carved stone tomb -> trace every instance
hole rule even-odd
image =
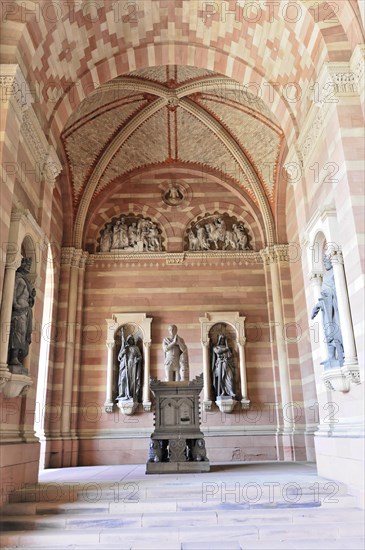
[[[206,454],[204,435],[200,429],[199,396],[203,387],[203,376],[201,375],[192,381],[172,382],[162,382],[156,379],[151,379],[151,389],[155,396],[156,402],[154,417],[155,429],[151,437],[149,453],[146,470],[146,474],[163,473],[206,472],[210,470],[210,464]]]

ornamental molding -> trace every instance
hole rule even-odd
[[[365,69],[365,44],[360,44],[362,45],[357,45],[352,55],[350,62],[351,71],[352,71],[355,77],[356,85],[357,83],[358,93],[360,94],[364,87]]]
[[[27,111],[33,102],[34,100],[30,91],[29,86],[24,77],[18,64],[0,64],[0,86],[1,102],[5,103],[11,100],[21,118],[21,114]]]
[[[332,103],[313,103],[310,109],[303,128],[298,140],[298,145],[300,153],[300,157],[303,162],[303,167],[306,168],[310,160],[312,153],[315,149],[320,136],[324,130],[325,124],[331,111]]]
[[[360,94],[363,87],[364,69],[365,65],[364,56],[364,48],[359,47],[355,51],[350,63],[344,62],[330,62],[323,65],[316,81],[311,88],[313,92],[312,103],[300,134],[298,140],[299,149],[302,155],[304,168],[308,163],[312,153],[315,149],[319,138],[327,122],[329,115],[336,107],[343,97],[349,97]]]
[[[19,66],[14,64],[0,65],[0,89],[2,102],[11,101],[15,108],[16,113],[21,125],[20,130],[25,143],[35,162],[37,176],[47,181],[53,189],[56,177],[62,171],[62,166],[55,150],[53,146],[49,145],[46,137],[40,125],[32,106],[34,99],[29,87]]]
[[[87,265],[94,265],[100,262],[105,263],[105,267],[127,267],[131,265],[137,265],[140,267],[148,267],[160,265],[163,261],[168,265],[205,265],[209,264],[242,265],[258,265],[262,264],[262,260],[260,252],[250,251],[226,251],[218,250],[194,252],[180,252],[172,253],[164,252],[148,253],[144,252],[140,253],[126,253],[122,251],[115,250],[108,253],[97,253],[88,255]]]

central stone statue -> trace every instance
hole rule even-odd
[[[170,382],[173,381],[181,381],[188,380],[188,370],[189,364],[187,347],[183,339],[177,335],[177,329],[176,325],[170,325],[168,329],[170,337],[165,337],[163,341],[163,349],[165,353],[164,368],[165,366],[165,380]]]

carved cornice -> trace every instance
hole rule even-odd
[[[298,141],[303,160],[305,167],[312,152],[316,148],[317,141],[324,128],[328,115],[333,107],[335,107],[343,97],[351,96],[360,94],[363,88],[364,64],[364,49],[358,48],[350,63],[344,62],[332,62],[324,64],[315,84],[312,86],[313,92],[313,102],[309,111]]]
[[[360,43],[355,49],[351,58],[350,63],[351,71],[353,72],[357,86],[358,92],[360,94],[364,87],[365,69],[365,45]]]
[[[24,113],[28,110],[32,102],[34,101],[28,85],[20,69],[19,65],[13,64],[2,64],[0,67],[0,86],[1,102],[4,103],[8,101],[14,101],[14,104],[19,111],[19,114]]]
[[[179,252],[174,253],[162,252],[151,253],[145,252],[126,252],[115,250],[108,253],[97,253],[89,255],[87,259],[87,265],[93,265],[97,262],[105,262],[108,266],[117,263],[122,266],[126,266],[131,263],[142,263],[151,262],[147,265],[152,266],[159,262],[164,262],[168,265],[190,264],[192,265],[219,262],[230,262],[235,265],[250,264],[262,264],[261,256],[259,252],[249,251],[219,251]]]
[[[0,79],[1,101],[12,101],[16,108],[18,118],[21,124],[21,132],[24,138],[24,141],[30,152],[36,164],[36,170],[41,178],[45,178],[53,188],[57,175],[62,171],[62,166],[54,148],[50,146],[31,105],[34,101],[28,85],[20,69],[19,65],[0,65]]]

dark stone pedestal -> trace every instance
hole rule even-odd
[[[151,437],[149,455],[146,470],[146,474],[159,473],[172,473],[205,472],[210,470],[210,465],[206,453],[204,435],[200,429],[199,395],[203,387],[203,379],[202,375],[192,381],[174,382],[162,382],[156,379],[151,379],[151,387],[156,399],[156,406],[154,415],[155,429]]]

